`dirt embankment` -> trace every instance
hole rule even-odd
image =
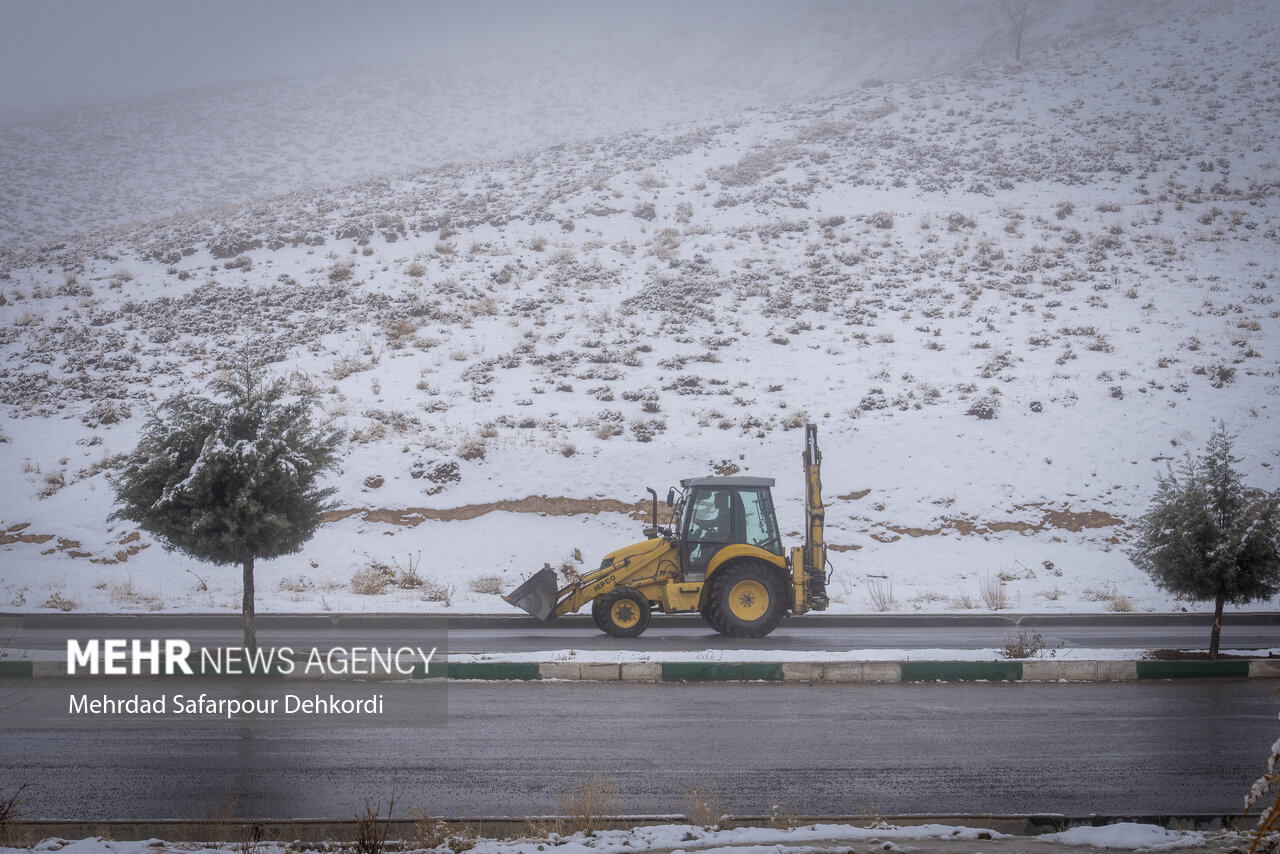
[[[425,521],[458,521],[474,519],[492,512],[534,513],[550,516],[592,515],[602,513],[618,513],[640,523],[651,520],[651,503],[647,501],[628,503],[612,499],[581,499],[562,497],[530,496],[521,498],[447,508],[353,508],[330,511],[322,515],[322,523],[332,523],[357,516],[363,521],[413,527]],[[983,521],[963,515],[941,517],[938,527],[924,528],[894,525],[859,516],[850,517],[868,526],[864,533],[881,542],[893,542],[905,535],[914,538],[944,534],[985,537],[1007,531],[1025,533],[1058,530],[1078,532],[1088,529],[1114,528],[1116,532],[1107,541],[1117,544],[1128,523],[1122,518],[1099,510],[1079,511],[1024,504],[1008,512],[1031,515],[1029,519],[1002,521]],[[29,523],[21,523],[0,530],[0,546],[18,543],[49,546],[41,552],[46,555],[61,553],[107,565],[121,563],[148,546],[136,531],[126,533],[117,541],[120,548],[110,555],[96,555],[81,548],[80,542],[44,533],[28,533]],[[860,550],[860,545],[831,542],[827,546],[834,551]],[[869,490],[836,498],[840,500],[858,500],[868,494]],[[794,539],[802,536],[797,532],[790,537]]]
[[[1126,519],[1098,510],[1076,511],[1068,509],[1046,508],[1041,505],[1021,505],[1008,512],[1022,514],[1037,514],[1039,518],[1003,521],[985,521],[966,516],[942,516],[938,527],[922,528],[881,523],[877,526],[891,533],[885,534],[871,533],[872,537],[883,542],[891,542],[905,536],[916,538],[954,532],[963,536],[987,536],[1008,531],[1023,533],[1039,533],[1056,530],[1078,533],[1088,529],[1127,529]],[[1114,544],[1122,541],[1117,534],[1107,539]]]
[[[132,556],[149,547],[149,543],[140,543],[140,532],[128,532],[118,540],[118,544],[123,547],[115,552],[114,556],[95,557],[93,553],[82,549],[80,542],[51,534],[42,534],[26,533],[26,529],[30,527],[30,523],[19,523],[0,531],[0,546],[21,543],[37,545],[45,545],[56,539],[56,544],[41,551],[42,556],[62,552],[73,558],[88,558],[90,562],[108,565],[125,562]]]
[[[562,497],[530,496],[526,498],[468,505],[451,508],[356,508],[331,511],[322,516],[322,522],[329,523],[356,516],[367,522],[379,522],[412,527],[424,521],[456,521],[473,519],[492,512],[514,512],[561,516],[596,514],[604,512],[624,514],[637,521],[651,520],[651,503],[642,501],[630,504],[610,499],[577,499]]]
[[[859,516],[851,517],[870,526],[864,533],[881,542],[894,542],[904,536],[915,538],[945,534],[986,537],[1004,532],[1037,533],[1056,530],[1078,532],[1088,529],[1118,529],[1107,541],[1117,544],[1128,523],[1123,518],[1098,510],[1078,511],[1033,504],[1017,506],[1008,512],[1030,518],[1002,521],[984,521],[964,515],[944,516],[937,527],[925,528],[895,525]],[[611,499],[579,499],[563,497],[530,496],[525,498],[446,508],[355,508],[332,511],[322,516],[323,522],[330,523],[356,516],[367,522],[378,522],[411,527],[426,521],[456,521],[473,519],[492,512],[500,511],[562,516],[607,513],[623,514],[636,521],[648,521],[651,517],[651,504],[645,500],[630,504]],[[862,546],[832,542],[827,546],[834,551],[858,550]],[[838,497],[837,500],[857,500],[866,496],[870,489]],[[792,538],[802,536],[798,532],[791,534]]]

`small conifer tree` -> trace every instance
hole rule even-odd
[[[211,388],[220,401],[181,393],[153,411],[136,449],[126,457],[114,481],[118,509],[111,518],[131,520],[156,537],[164,547],[216,565],[240,565],[243,569],[244,646],[256,651],[254,620],[254,560],[298,552],[316,531],[333,490],[318,487],[319,475],[335,464],[340,434],[314,428],[309,418],[314,398],[308,395],[287,401],[284,380],[266,381],[259,366],[244,353],[233,370],[212,381]]]
[[[1215,609],[1209,657],[1217,659],[1224,603],[1242,604],[1271,598],[1280,590],[1277,495],[1245,487],[1235,464],[1241,460],[1232,455],[1233,438],[1221,422],[1210,438],[1204,454],[1195,460],[1188,454],[1177,473],[1171,469],[1159,478],[1157,492],[1147,513],[1137,522],[1137,538],[1129,557],[1163,589],[1199,601],[1214,601]]]

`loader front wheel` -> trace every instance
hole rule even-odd
[[[625,638],[636,637],[643,633],[649,622],[651,610],[647,597],[633,588],[618,587],[596,600],[599,604],[599,618],[598,623],[604,632],[614,637]],[[593,615],[597,612],[593,604]]]
[[[785,590],[779,575],[760,563],[744,562],[726,567],[714,574],[707,609],[706,621],[721,634],[742,637],[762,637],[769,634],[781,621],[786,612]]]

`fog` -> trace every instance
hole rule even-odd
[[[635,3],[582,0],[475,0],[446,2],[299,0],[197,2],[193,0],[51,0],[47,2],[3,0],[0,30],[0,110],[25,112],[102,103],[197,88],[377,65],[410,64],[503,55],[543,56],[548,62],[609,48],[621,68],[642,60],[644,50],[657,62],[672,46],[719,61],[765,37],[783,44],[795,56],[821,61],[827,57],[812,52],[823,35],[822,19],[838,30],[856,27],[860,18],[881,21],[887,16],[914,22],[923,37],[937,24],[944,36],[954,15],[983,16],[982,3],[769,2],[765,0],[706,0],[694,4],[657,0]],[[893,74],[895,58],[909,72],[919,64],[914,56],[876,56],[886,74]]]
[[[0,42],[0,110],[33,110],[98,103],[216,85],[335,70],[370,64],[410,63],[481,52],[524,50],[536,44],[557,48],[576,39],[597,36],[636,20],[630,6],[584,2],[408,2],[404,0],[372,0],[358,4],[339,0],[221,0],[212,3],[195,0],[53,0],[46,2],[4,0]],[[661,19],[678,5],[659,2],[640,4],[641,14],[651,21]]]
[[[787,0],[592,2],[588,0],[444,2],[297,0],[203,2],[164,0],[54,0],[43,2],[0,1],[0,240],[37,240],[313,187],[432,168],[446,162],[501,157],[562,142],[740,119],[744,110],[773,107],[936,73],[1010,55],[1008,29],[991,0]],[[1084,2],[1064,7],[1042,3],[1028,37],[1029,44],[1108,19],[1114,6]]]

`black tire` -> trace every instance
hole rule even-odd
[[[707,605],[707,622],[721,634],[739,637],[764,637],[775,629],[787,612],[785,585],[777,572],[759,562],[743,561],[718,569],[714,575]]]
[[[591,608],[591,616],[595,624],[600,631],[606,632],[602,619],[602,614],[600,606],[601,598],[592,599]]]
[[[710,606],[711,598],[710,591],[708,591],[707,602],[700,607],[699,612],[704,621],[716,632],[722,634],[727,634],[722,626],[716,622],[713,610]]]
[[[599,602],[599,623],[602,631],[613,637],[626,638],[636,637],[643,633],[650,621],[651,609],[647,598],[634,588],[618,587],[593,601]],[[596,611],[593,605],[593,616]]]

